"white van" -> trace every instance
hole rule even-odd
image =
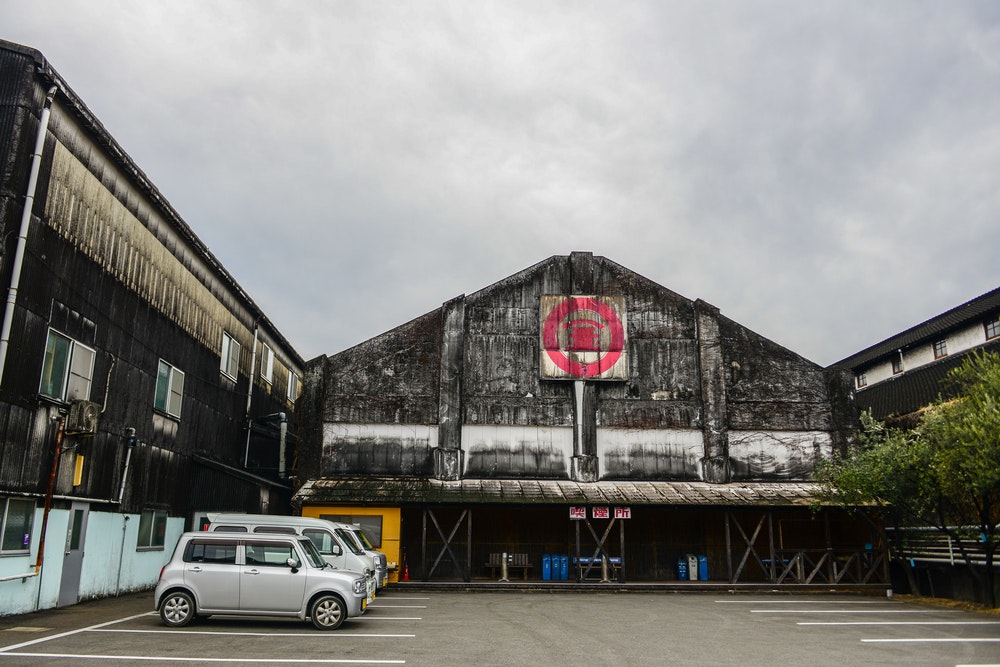
[[[215,532],[243,532],[302,535],[309,538],[316,546],[325,560],[336,568],[364,575],[368,581],[368,602],[373,601],[377,586],[375,562],[356,541],[354,535],[345,528],[326,520],[308,517],[249,514],[219,513],[206,515],[210,524],[207,530]]]
[[[377,589],[385,588],[388,584],[388,570],[386,555],[376,549],[359,524],[349,524],[337,522],[332,522],[334,526],[345,531],[348,535],[352,536],[358,547],[365,551],[374,561],[376,572],[376,581]]]

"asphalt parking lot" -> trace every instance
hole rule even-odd
[[[338,631],[322,632],[305,623],[282,620],[246,620],[216,617],[181,629],[165,628],[153,612],[151,592],[86,603],[66,608],[0,619],[0,666],[113,664],[128,665],[206,664],[253,665],[269,664],[444,665],[839,665],[1000,665],[1000,616],[882,598],[846,595],[654,593],[427,592],[391,589],[380,595],[364,616],[346,621]]]

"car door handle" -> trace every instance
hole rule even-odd
[[[245,574],[249,574],[256,575],[261,573],[258,569],[254,568],[255,569],[245,570],[244,572]]]
[[[189,568],[190,573],[191,572],[196,572],[194,573],[202,572],[202,568],[198,566],[196,566]]]

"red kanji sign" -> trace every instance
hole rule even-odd
[[[541,377],[552,379],[626,379],[626,349],[625,303],[623,297],[542,295],[540,301],[541,333]]]
[[[586,507],[570,507],[570,519],[579,520],[586,519]]]
[[[631,512],[630,507],[615,507],[615,519],[631,519]]]
[[[606,519],[610,518],[610,513],[608,507],[593,507],[592,510],[592,518],[597,519]]]

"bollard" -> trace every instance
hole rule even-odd
[[[608,575],[608,558],[604,557],[601,557],[601,572],[602,576],[601,583],[611,583]]]
[[[504,552],[501,559],[501,575],[500,582],[509,582],[508,573],[508,554]]]

